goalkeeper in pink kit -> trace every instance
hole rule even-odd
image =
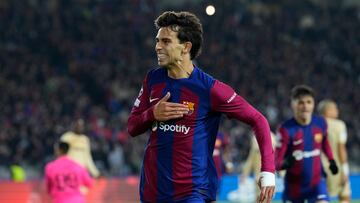
[[[53,203],[85,203],[85,198],[83,193],[82,195],[80,188],[84,186],[86,187],[90,187],[92,183],[92,179],[86,170],[81,166],[67,157],[66,154],[69,148],[69,144],[62,142],[55,144],[55,151],[58,157],[57,159],[47,164],[45,168],[45,176],[46,188],[52,199]]]

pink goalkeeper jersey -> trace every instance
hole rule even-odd
[[[80,191],[80,187],[83,186],[90,187],[92,183],[92,180],[88,173],[85,169],[75,162],[71,160],[65,156],[63,156],[47,164],[45,168],[45,179],[47,190],[51,197],[54,203],[84,203],[85,201],[84,195]]]

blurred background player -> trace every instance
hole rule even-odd
[[[253,136],[251,143],[251,145],[249,153],[247,157],[244,165],[242,171],[240,178],[240,184],[239,188],[247,184],[245,184],[245,182],[249,177],[252,173],[254,176],[254,184],[257,185],[257,181],[259,178],[260,171],[261,165],[261,157],[259,147],[256,139]],[[271,135],[273,147],[275,150],[275,135],[271,131]],[[259,194],[260,190],[256,185],[256,193]]]
[[[283,202],[303,202],[306,200],[311,203],[315,202],[320,203],[329,202],[329,198],[323,172],[320,155],[322,150],[325,154],[330,162],[330,171],[335,175],[338,171],[329,143],[327,139],[327,124],[323,117],[314,116],[313,112],[315,105],[315,98],[313,90],[308,86],[304,85],[300,85],[294,87],[291,91],[291,107],[293,111],[293,118],[289,119],[282,123],[278,131],[275,156],[277,170],[287,169],[284,182]]]
[[[222,132],[218,132],[217,135],[214,148],[213,154],[213,158],[215,165],[218,177],[219,185],[221,185],[221,179],[223,174],[226,173],[231,173],[233,170],[233,165],[231,159],[230,151],[229,138],[228,134]]]
[[[91,155],[91,147],[89,138],[84,134],[85,128],[85,124],[83,119],[76,119],[72,125],[72,131],[67,132],[60,137],[61,141],[68,143],[70,147],[69,149],[68,156],[71,159],[75,161],[85,168],[89,171],[92,177],[99,177],[100,173],[95,164]]]
[[[64,142],[56,143],[54,148],[57,159],[49,163],[45,167],[45,181],[47,190],[52,199],[53,203],[82,203],[86,201],[84,195],[81,191],[81,187],[90,187],[92,183],[92,180],[85,168],[84,168],[77,163],[66,156],[69,149],[69,145]]]
[[[324,116],[327,122],[328,128],[328,138],[334,157],[335,162],[340,166],[338,174],[334,175],[330,175],[328,168],[328,162],[324,161],[324,157],[322,157],[325,168],[326,173],[328,174],[327,179],[327,185],[330,196],[338,196],[340,202],[345,203],[350,202],[351,194],[350,184],[349,179],[349,167],[346,148],[347,136],[347,129],[345,124],[342,120],[338,119],[339,111],[336,103],[332,100],[326,99],[319,102],[318,106],[318,110],[320,114]]]

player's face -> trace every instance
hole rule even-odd
[[[182,51],[184,48],[184,44],[181,44],[177,36],[178,33],[172,30],[168,27],[164,27],[159,29],[156,37],[156,44],[155,49],[157,56],[159,66],[168,68],[177,63],[181,62],[182,58]]]
[[[301,121],[306,124],[311,121],[311,117],[314,109],[314,99],[312,96],[308,95],[303,95],[305,96],[300,96],[300,97],[292,101],[292,109],[294,113],[294,116],[296,120]]]
[[[324,114],[326,117],[333,118],[338,118],[338,114],[339,114],[337,106],[335,103],[330,103],[326,105]]]
[[[80,134],[84,133],[85,129],[85,125],[84,120],[80,119],[79,119],[75,121],[74,132],[78,134]]]

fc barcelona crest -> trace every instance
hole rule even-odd
[[[193,102],[183,101],[183,103],[185,106],[186,104],[189,110],[188,114],[186,115],[191,115],[194,111],[194,106],[195,104]]]
[[[318,143],[322,142],[323,136],[321,133],[316,133],[314,137],[315,141]]]

